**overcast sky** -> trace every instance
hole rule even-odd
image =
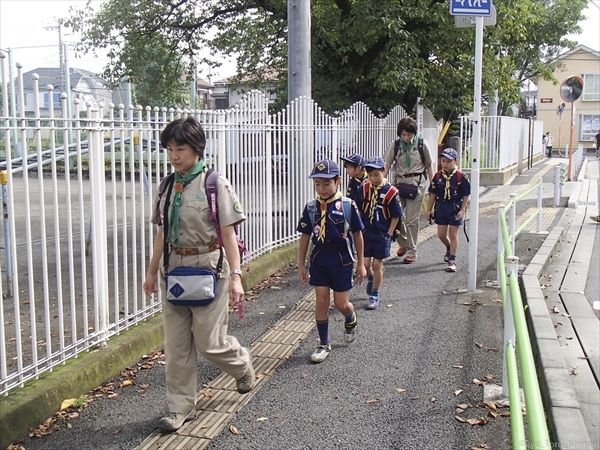
[[[59,36],[57,29],[46,29],[56,24],[56,17],[68,17],[70,6],[84,7],[87,0],[0,0],[0,49],[13,48],[13,63],[20,62],[26,71],[41,67],[59,67],[59,50],[58,46]],[[583,33],[571,38],[595,50],[600,50],[600,0],[590,1],[585,13],[588,19],[582,23]],[[97,72],[101,70],[108,60],[101,58],[95,58],[91,55],[86,55],[75,61],[74,54],[70,52],[70,66]],[[235,65],[230,62],[212,73],[212,80],[217,79],[235,74]],[[67,35],[65,31],[64,42],[77,42],[77,36]],[[200,67],[200,76],[205,79],[208,74],[207,68]],[[96,9],[105,0],[92,0]],[[38,47],[36,48],[21,48],[23,47]]]

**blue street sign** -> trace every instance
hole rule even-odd
[[[470,16],[490,16],[491,14],[492,4],[491,0],[450,0],[450,14],[457,16],[465,15]]]

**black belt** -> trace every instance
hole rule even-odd
[[[400,176],[401,178],[408,177],[422,176],[424,174],[420,173],[413,173],[409,174],[405,174]]]

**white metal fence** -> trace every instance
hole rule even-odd
[[[479,158],[479,166],[481,171],[501,171],[520,164],[530,156],[532,157],[544,153],[544,149],[542,144],[543,122],[502,116],[482,116],[481,121],[481,142]],[[470,169],[472,163],[473,119],[465,116],[461,118],[461,148],[459,166],[464,169]]]
[[[156,231],[149,218],[159,182],[171,169],[159,141],[160,132],[170,120],[194,114],[203,124],[207,137],[206,161],[232,180],[248,217],[240,231],[254,258],[299,238],[295,230],[304,203],[315,195],[307,178],[315,160],[328,157],[338,161],[340,156],[355,152],[368,156],[382,153],[396,135],[396,123],[407,114],[396,106],[385,119],[377,119],[363,103],[357,103],[338,117],[327,116],[311,99],[300,98],[275,115],[268,114],[268,98],[260,92],[252,92],[230,111],[200,111],[84,104],[75,99],[72,119],[48,105],[48,117],[41,117],[39,78],[34,75],[35,116],[25,118],[22,69],[18,68],[18,117],[9,117],[4,59],[2,63],[3,110],[0,122],[2,131],[0,173],[4,211],[0,287],[3,297],[0,313],[0,393],[7,395],[11,389],[92,347],[106,345],[108,338],[160,311],[160,299],[147,300],[141,290]],[[423,134],[435,144],[440,127],[429,114]],[[66,95],[62,94],[61,111],[66,111]]]

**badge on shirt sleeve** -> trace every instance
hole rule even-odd
[[[237,194],[233,188],[231,184],[226,184],[226,188],[230,194],[234,202],[238,202],[239,203]],[[241,204],[240,207],[241,209]],[[242,211],[237,211],[240,212]]]
[[[236,201],[233,205],[234,210],[238,213],[243,213],[243,209],[241,203],[242,202]]]

